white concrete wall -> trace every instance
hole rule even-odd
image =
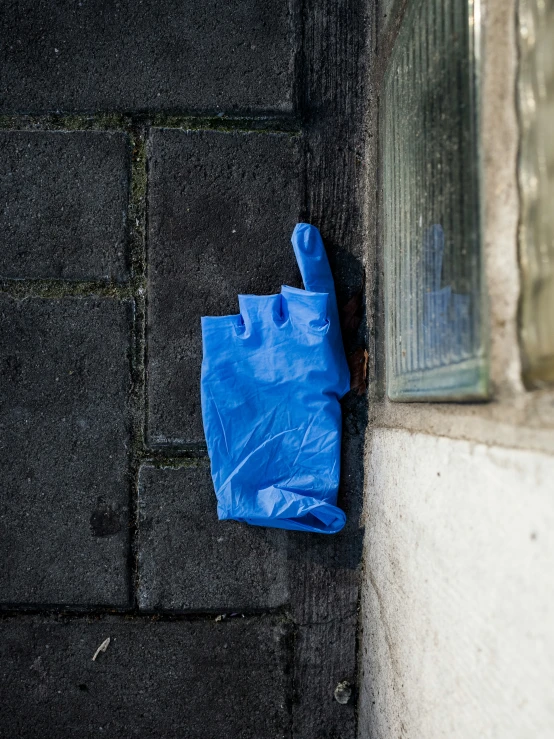
[[[547,454],[496,447],[399,430],[381,429],[372,434],[365,514],[366,538],[361,656],[360,738],[387,739],[406,737],[417,739],[453,738],[542,739],[554,737],[554,458]]]

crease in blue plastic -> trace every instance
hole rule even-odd
[[[265,296],[238,295],[240,315],[202,317],[203,355],[201,382],[202,414],[220,520],[233,519],[253,525],[330,534],[342,530],[346,520],[344,512],[336,506],[340,472],[341,415],[340,398],[349,390],[350,377],[342,340],[333,279],[319,230],[310,224],[300,223],[293,229],[292,244],[306,290],[283,286],[279,294]]]

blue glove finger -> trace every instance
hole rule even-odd
[[[297,261],[306,290],[314,292],[325,293],[329,295],[327,303],[327,313],[331,326],[331,337],[336,346],[337,356],[344,357],[344,353],[340,331],[338,308],[335,292],[334,282],[323,242],[318,228],[306,223],[298,223],[294,229],[291,240]],[[343,371],[347,377],[345,393],[349,387],[349,372],[345,365]]]
[[[325,249],[318,229],[308,223],[298,223],[294,229],[291,240],[304,285],[306,290],[314,292],[327,293],[334,296],[335,292],[333,279]]]

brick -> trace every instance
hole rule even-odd
[[[296,700],[292,708],[294,728],[293,735],[299,739],[306,737],[336,737],[342,739],[356,739],[356,708],[355,699],[351,698],[346,704],[340,704],[334,697],[335,688],[344,681],[355,687],[356,680],[356,645],[357,617],[355,613],[344,619],[337,615],[328,622],[300,625],[295,635],[295,676]],[[318,590],[321,598],[324,591]],[[313,710],[313,706],[318,706],[318,710]]]
[[[127,275],[126,254],[126,219],[130,172],[130,154],[128,138],[124,133],[92,132],[28,132],[0,131],[0,231],[2,235],[2,248],[0,252],[0,277],[21,278],[100,279],[122,280]]]
[[[130,379],[128,354],[132,305],[127,301],[70,298],[17,300],[0,295],[0,479],[3,485],[0,506],[0,602],[12,604],[124,605],[128,604],[129,484],[127,477],[130,421],[128,403]]]
[[[0,735],[28,739],[42,739],[46,737],[159,737],[165,739],[214,739],[222,737],[237,739],[283,739],[289,736],[287,703],[290,696],[289,656],[290,634],[278,620],[267,618],[187,621],[179,620],[170,622],[115,617],[61,620],[23,616],[0,621],[0,689],[3,705],[0,714]],[[92,662],[96,648],[109,636],[111,640],[107,650]]]
[[[235,4],[226,0],[121,0],[117,3],[107,3],[103,0],[57,0],[19,0],[2,3],[0,11],[0,36],[3,40],[0,53],[0,112],[34,113],[107,111],[230,112],[241,110],[257,113],[269,111],[288,112],[292,110],[296,40],[299,36],[299,24],[295,19],[297,1],[245,0]]]
[[[281,284],[301,285],[290,240],[291,233],[301,213],[303,175],[300,140],[286,135],[155,130],[149,142],[151,180],[149,194],[149,345],[148,354],[149,442],[155,445],[203,442],[199,383],[201,356],[200,316],[238,312],[237,293],[278,293]]]
[[[216,513],[216,501],[208,465],[202,462],[188,468],[174,469],[157,469],[146,466],[141,469],[139,501],[139,607],[146,610],[201,611],[250,611],[284,605],[288,598],[287,553],[287,536],[285,531],[258,528],[232,521],[219,522]]]

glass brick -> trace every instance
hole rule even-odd
[[[554,0],[520,0],[519,15],[520,66],[519,71],[519,105],[521,140],[520,145],[519,178],[521,201],[520,241],[521,289],[520,331],[522,347],[522,361],[524,381],[528,387],[539,387],[554,383],[554,99]]]
[[[387,394],[394,401],[486,399],[488,392],[488,366],[484,325],[484,308],[479,205],[479,175],[477,129],[477,89],[478,9],[474,3],[457,0],[413,0],[407,10],[387,68],[381,102],[381,127],[383,190]]]

